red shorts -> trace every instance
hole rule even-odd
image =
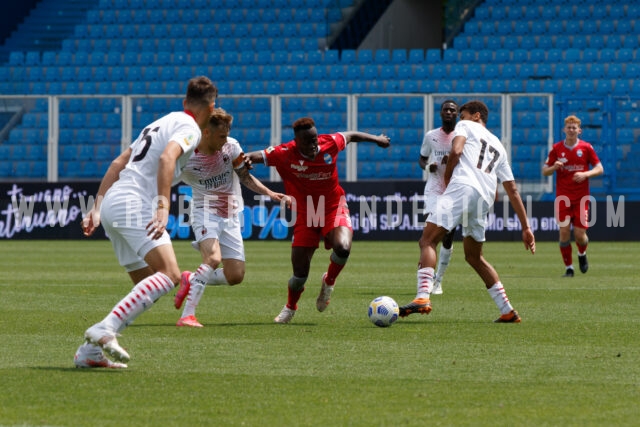
[[[321,240],[332,230],[339,226],[343,226],[352,230],[352,226],[349,209],[346,203],[345,203],[324,217],[320,218],[320,222],[315,226],[312,221],[307,219],[306,213],[298,216],[294,227],[292,245],[294,247],[309,247],[318,248]],[[325,248],[328,249],[332,246],[325,241]]]
[[[554,204],[557,224],[561,227],[570,224],[584,229],[588,229],[589,217],[589,199],[587,198],[582,199],[583,201],[570,201],[566,198],[559,199],[557,197]]]

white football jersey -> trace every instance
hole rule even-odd
[[[192,187],[192,199],[191,203],[192,209],[206,209],[208,213],[227,218],[238,213],[244,208],[242,195],[239,180],[234,170],[244,166],[241,146],[236,139],[228,137],[226,142],[218,152],[210,155],[204,154],[196,150],[189,159],[182,175],[182,180]]]
[[[442,158],[450,153],[455,132],[447,133],[442,130],[442,128],[438,128],[426,132],[423,139],[420,151],[420,155],[428,158],[427,167],[427,180],[424,191],[425,196],[434,195],[440,195],[445,191],[446,187],[444,181],[444,172],[447,166],[442,164]],[[438,164],[437,172],[433,173],[429,172],[429,165],[434,162]]]
[[[498,179],[501,182],[514,180],[512,170],[508,162],[506,151],[499,139],[484,126],[478,123],[466,119],[458,122],[455,128],[455,136],[465,136],[466,140],[461,158],[454,170],[450,183],[456,182],[472,186],[482,195],[483,199],[492,204],[495,199]]]
[[[131,144],[132,154],[127,165],[120,173],[119,180],[115,182],[109,191],[128,192],[138,195],[146,200],[151,200],[158,195],[157,178],[160,157],[171,140],[182,146],[183,154],[178,158],[173,179],[173,184],[179,183],[182,172],[189,158],[199,143],[201,136],[200,128],[193,117],[184,112],[173,112],[162,117],[145,127],[135,141]]]

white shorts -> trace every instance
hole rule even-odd
[[[191,244],[195,249],[199,251],[199,243],[207,239],[217,239],[220,245],[221,255],[221,259],[233,259],[245,262],[244,248],[239,217],[235,215],[230,218],[209,214],[205,221],[203,208],[191,211],[192,227],[196,240]]]
[[[440,195],[439,195],[431,193],[430,194],[426,194],[424,197],[425,202],[424,207],[424,214],[427,216],[434,213],[435,212],[437,200]]]
[[[101,222],[106,234],[111,241],[117,258],[120,264],[129,272],[143,268],[147,266],[144,257],[154,248],[171,243],[169,234],[165,231],[159,239],[153,240],[147,233],[146,227],[152,218],[151,202],[146,202],[139,196],[135,196],[129,193],[107,192],[100,208]]]
[[[478,242],[485,242],[485,231],[487,223],[487,216],[492,205],[486,202],[475,189],[471,186],[453,183],[448,186],[444,194],[437,198],[436,207],[432,215],[427,218],[427,222],[433,223],[450,231],[454,229],[461,224],[463,237],[469,236]]]

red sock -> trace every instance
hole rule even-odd
[[[586,252],[588,244],[588,241],[586,244],[582,245],[576,242],[576,244],[578,251],[579,254],[583,254]]]
[[[325,283],[330,286],[334,285],[337,278],[337,277],[343,268],[344,268],[345,264],[338,264],[331,260],[327,271],[327,275],[325,279]]]
[[[560,245],[560,250],[562,255],[565,266],[569,266],[572,265],[572,248],[570,244],[565,246]]]
[[[286,306],[290,309],[297,310],[297,302],[298,302],[300,298],[302,293],[304,292],[304,288],[303,288],[299,290],[293,290],[290,288],[288,288],[288,298]]]

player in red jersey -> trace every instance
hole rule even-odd
[[[586,255],[588,240],[587,232],[589,219],[589,178],[601,175],[605,172],[596,153],[591,144],[578,138],[581,133],[581,120],[573,114],[564,119],[565,140],[554,144],[541,170],[544,176],[549,176],[556,172],[556,190],[555,211],[556,219],[560,228],[559,235],[559,246],[566,269],[564,277],[574,277],[574,271],[572,263],[571,230],[572,224],[578,253],[579,266],[582,273],[586,273],[589,267]]]
[[[377,136],[365,132],[349,131],[318,135],[313,118],[304,117],[293,122],[294,140],[283,144],[247,154],[252,163],[263,163],[268,166],[275,167],[283,180],[286,194],[292,197],[295,219],[291,256],[293,274],[288,283],[288,302],[274,321],[278,323],[288,323],[293,318],[306,281],[309,273],[311,260],[320,240],[324,239],[325,249],[332,249],[328,270],[322,276],[320,293],[316,301],[316,307],[321,312],[326,309],[338,275],[345,265],[350,254],[353,234],[350,216],[343,188],[339,185],[337,166],[337,155],[351,142],[375,142],[379,147],[386,148],[390,145],[390,138],[383,134]]]

